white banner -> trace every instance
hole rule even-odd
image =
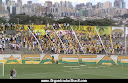
[[[121,36],[124,37],[124,27],[112,27],[112,34],[116,34],[121,33]]]
[[[126,31],[126,34],[128,34],[128,27],[125,27]]]

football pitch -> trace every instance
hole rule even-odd
[[[16,69],[17,73],[16,79],[72,79],[70,78],[75,79],[128,79],[128,65],[100,65],[96,64],[98,65],[90,64],[6,64],[4,65],[5,71],[4,70],[5,75],[3,77],[2,74],[2,69],[0,72],[1,72],[0,79],[9,79],[10,77],[9,78],[9,73],[11,69]]]

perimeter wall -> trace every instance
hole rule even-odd
[[[55,63],[57,60],[59,64],[112,64],[123,65],[121,64],[126,65],[128,65],[128,56],[121,56],[113,55],[109,56],[101,55],[68,55],[54,54],[44,55],[46,54],[36,55],[29,55],[13,54],[1,54],[0,57],[0,62],[4,62],[4,64],[55,64]]]

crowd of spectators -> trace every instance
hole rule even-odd
[[[114,44],[112,45],[109,38],[105,37],[101,37],[101,41],[99,38],[99,36],[91,32],[84,33],[82,32],[74,31],[70,30],[66,31],[62,30],[61,32],[57,32],[57,28],[61,28],[62,27],[58,24],[53,24],[53,29],[52,27],[49,31],[49,27],[45,27],[46,33],[46,35],[41,35],[40,32],[36,32],[31,28],[32,33],[30,33],[30,30],[25,31],[23,28],[24,27],[18,27],[18,32],[17,29],[14,27],[18,25],[12,24],[5,24],[5,30],[3,30],[3,23],[0,27],[1,34],[0,32],[0,46],[1,54],[7,48],[11,50],[16,50],[20,51],[22,49],[31,50],[32,52],[32,53],[36,50],[40,51],[38,52],[40,53],[44,53],[61,54],[106,54],[110,55],[119,54],[123,55],[125,50],[123,45],[122,42],[118,41]],[[112,37],[113,39],[122,37],[121,36],[121,33],[112,33]],[[16,32],[16,34],[7,34],[6,30],[15,30]],[[69,24],[65,24],[62,29],[64,29],[65,26],[68,26],[69,29]],[[34,34],[35,36],[35,37],[33,36]],[[11,28],[8,27],[10,26]],[[105,38],[107,39],[104,39]]]

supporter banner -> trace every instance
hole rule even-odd
[[[28,30],[27,26],[29,26],[30,29],[38,29],[36,30],[43,29],[44,30],[45,29],[45,25],[20,25],[18,26],[23,26],[25,30]]]
[[[94,32],[94,26],[78,26],[74,25],[76,26],[72,26],[73,30],[80,31],[90,32]]]
[[[33,29],[45,29],[45,25],[33,25]]]
[[[126,28],[126,34],[128,34],[128,27],[124,27]]]
[[[52,55],[48,54],[34,55],[28,55],[12,54],[13,55],[9,54],[11,55],[7,54],[1,54],[0,57],[0,62],[4,62],[4,64],[56,64],[54,63],[58,62],[58,64],[66,64],[64,63],[69,64],[111,64],[124,65],[128,65],[128,56],[120,56],[114,55],[110,56],[100,55],[68,55],[50,54]]]
[[[80,27],[76,25],[72,25],[74,26],[71,26],[73,30],[78,30],[76,31],[80,30],[81,29],[79,28],[84,26],[80,26]],[[70,30],[72,29],[70,28],[69,28]]]
[[[109,26],[96,26],[97,32],[98,30],[99,35],[107,35],[111,34],[111,27]],[[94,28],[94,32],[97,33],[95,29]]]
[[[36,34],[36,32],[40,32],[40,35],[46,35],[45,29],[45,25],[33,25],[33,30],[34,28]]]
[[[94,26],[83,26],[84,30],[82,30],[82,27],[80,30],[88,32],[94,32]]]
[[[121,37],[124,37],[124,27],[112,27],[112,34],[121,33]]]
[[[38,32],[40,32],[40,35],[46,35],[46,33],[44,29],[35,29],[35,33]]]
[[[62,35],[60,34],[64,35],[73,34],[73,35],[77,33],[76,32],[75,30],[71,31],[67,30],[57,30],[57,34],[58,34]]]
[[[26,27],[30,25],[28,25],[24,25],[24,29],[27,30],[29,29]]]

